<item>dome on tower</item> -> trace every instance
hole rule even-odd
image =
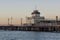
[[[35,10],[31,13],[34,14],[39,14],[41,13],[37,10]]]

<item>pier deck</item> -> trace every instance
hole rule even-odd
[[[51,32],[56,31],[60,31],[60,26],[0,26],[0,30],[4,30],[15,31],[42,31]]]

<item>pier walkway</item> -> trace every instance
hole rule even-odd
[[[0,26],[0,30],[4,30],[15,31],[42,31],[51,32],[56,31],[60,31],[60,25],[55,26],[57,25],[53,26]]]

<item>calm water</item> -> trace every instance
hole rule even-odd
[[[60,33],[56,33],[46,32],[31,32],[19,31],[0,31],[0,40],[60,40]]]

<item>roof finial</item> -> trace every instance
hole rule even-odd
[[[35,10],[37,10],[37,5],[35,5]]]

